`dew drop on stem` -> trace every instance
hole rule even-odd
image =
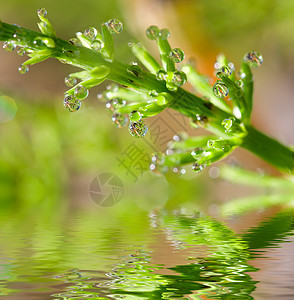
[[[192,166],[192,170],[197,173],[201,172],[204,168],[205,166],[202,164],[194,163]]]
[[[128,119],[125,115],[118,113],[114,113],[112,117],[112,121],[117,128],[121,128],[125,126],[127,124],[128,120]]]
[[[260,66],[263,62],[263,57],[260,52],[250,51],[246,53],[243,58],[243,61],[246,63],[251,67],[255,68]]]
[[[110,32],[110,33],[115,34],[119,34],[123,29],[123,24],[120,20],[116,19],[110,19],[107,23],[106,21],[106,25]]]
[[[185,84],[187,80],[187,77],[185,73],[181,71],[175,71],[173,74],[172,83],[177,86],[181,86]]]
[[[70,112],[75,112],[80,109],[81,105],[81,102],[75,98],[71,95],[66,95],[63,102],[65,109]]]
[[[238,86],[238,87],[243,88],[244,84],[244,82],[240,79],[241,80],[237,80],[236,83]]]
[[[16,46],[13,42],[7,41],[6,40],[3,44],[3,49],[8,52],[13,52],[11,51],[15,50]]]
[[[17,50],[17,54],[20,56],[23,56],[24,55],[26,51],[25,52],[24,48],[20,48]]]
[[[179,48],[175,48],[173,49],[169,52],[169,56],[175,63],[179,63],[183,61],[185,57],[185,55],[183,51]]]
[[[140,122],[142,120],[142,116],[140,112],[135,110],[131,112],[129,116],[131,122]]]
[[[19,73],[21,74],[25,74],[29,71],[29,67],[26,65],[20,65],[18,68]]]
[[[151,40],[155,40],[159,37],[159,33],[160,31],[158,27],[154,25],[149,26],[146,30],[146,34],[147,38]]]
[[[150,90],[148,93],[149,96],[154,97],[158,96],[158,94],[156,90]]]
[[[227,153],[228,152],[231,150],[231,145],[227,144],[223,145],[222,148],[223,152]]]
[[[100,41],[96,40],[91,44],[91,48],[94,50],[99,52],[102,48],[102,43]]]
[[[215,96],[219,98],[223,98],[227,96],[229,92],[229,88],[222,82],[219,81],[215,83],[213,87],[213,92]]]
[[[37,13],[39,17],[46,17],[47,15],[47,10],[45,8],[42,8],[38,9]]]
[[[231,118],[225,119],[221,122],[221,125],[225,128],[227,132],[229,132],[234,124],[235,120],[235,118],[233,117],[229,117]]]
[[[142,120],[138,122],[131,122],[129,125],[129,133],[133,136],[139,138],[145,136],[148,130],[148,128]]]
[[[232,71],[230,67],[228,66],[223,66],[223,68],[222,66],[220,70],[222,74],[222,75],[226,76],[230,76],[232,73]]]
[[[82,45],[79,39],[74,37],[74,38],[69,39],[69,43],[70,43],[75,46],[79,47],[82,46]]]
[[[93,27],[91,27],[87,28],[84,32],[84,35],[89,39],[93,41],[93,39],[94,41],[97,35],[97,29]]]
[[[127,69],[127,71],[133,74],[137,77],[139,77],[142,72],[142,71],[141,67],[136,64],[134,64],[130,66]]]
[[[67,86],[70,87],[74,87],[72,86],[76,85],[77,81],[76,78],[75,78],[71,76],[66,76],[68,77],[65,77],[64,81]]]
[[[81,85],[79,85],[75,88],[74,92],[75,96],[78,100],[82,100],[86,98],[88,96],[89,92],[87,88]]]
[[[197,147],[199,148],[195,148],[191,153],[191,155],[192,155],[194,159],[198,159],[199,157],[200,156],[205,152],[203,148]]]
[[[167,40],[170,36],[170,33],[168,29],[165,28],[160,30],[159,35],[163,40]]]
[[[167,76],[167,72],[165,70],[161,69],[159,70],[158,71],[156,75],[156,78],[159,80],[166,80]]]

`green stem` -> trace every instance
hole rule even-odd
[[[281,171],[293,174],[294,166],[294,152],[289,148],[283,145],[274,139],[267,136],[251,126],[247,126],[247,135],[243,138],[243,142],[240,146],[246,149],[255,154],[277,168]]]
[[[205,101],[197,96],[186,91],[181,88],[179,88],[177,92],[174,93],[173,102],[168,106],[171,108],[178,111],[191,118],[195,119],[197,114],[203,121],[203,127],[209,131],[221,137],[225,138],[232,137],[232,134],[228,133],[225,133],[225,128],[221,124],[222,120],[232,117],[232,115],[220,109],[209,102]]]

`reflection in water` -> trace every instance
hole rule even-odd
[[[283,241],[293,233],[293,212],[283,212],[263,222],[241,235],[236,234],[227,226],[213,218],[196,213],[192,215],[182,211],[170,213],[166,212],[153,213],[148,216],[139,215],[131,220],[117,219],[89,214],[77,217],[68,216],[63,224],[43,222],[31,223],[27,220],[18,215],[13,218],[1,218],[1,238],[0,293],[7,299],[137,299],[254,299],[252,293],[259,285],[258,281],[251,278],[259,270],[254,267],[258,251],[273,247],[278,248]],[[175,262],[172,267],[154,262],[154,254],[162,259],[170,253],[158,237],[163,235],[175,254],[183,259],[184,263]],[[159,242],[160,253],[155,253],[152,245]],[[268,299],[268,295],[263,295],[257,299]],[[202,247],[200,252],[194,247]]]

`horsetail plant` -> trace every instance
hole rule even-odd
[[[202,75],[189,63],[183,64],[180,70],[175,66],[184,60],[184,52],[178,48],[172,49],[168,41],[170,34],[167,29],[160,29],[154,25],[147,28],[146,33],[148,38],[155,41],[159,49],[161,64],[156,61],[140,43],[134,42],[129,44],[134,55],[144,67],[144,70],[137,64],[126,64],[115,59],[113,35],[118,34],[122,31],[123,25],[118,19],[112,19],[101,25],[101,32],[92,26],[83,32],[77,32],[75,37],[67,41],[58,38],[51,24],[47,18],[47,11],[43,8],[38,10],[40,33],[15,25],[0,22],[0,40],[4,41],[3,48],[8,51],[12,51],[18,46],[18,55],[27,54],[30,58],[19,67],[20,74],[28,72],[29,66],[53,57],[64,63],[79,67],[82,71],[70,74],[64,81],[69,88],[65,93],[63,104],[68,111],[74,112],[80,109],[82,101],[89,95],[89,89],[108,79],[116,84],[102,95],[97,95],[101,100],[107,101],[106,105],[113,113],[112,120],[117,127],[127,126],[129,116],[130,122],[128,128],[131,135],[138,138],[143,137],[149,130],[142,119],[156,115],[168,108],[176,110],[189,117],[193,127],[203,127],[214,135],[207,136],[190,137],[186,139],[176,138],[172,145],[173,151],[169,151],[165,154],[155,154],[152,158],[150,169],[161,171],[188,164],[198,173],[205,167],[227,156],[237,147],[245,148],[268,162],[283,172],[292,174],[294,166],[294,153],[290,148],[267,136],[253,127],[251,121],[253,90],[253,77],[250,69],[261,65],[263,61],[262,55],[254,51],[248,52],[243,58],[238,78],[233,66],[223,55],[219,56],[216,65],[216,83],[211,87],[206,76]],[[182,88],[187,80],[196,91],[195,95]]]

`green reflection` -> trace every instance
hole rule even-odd
[[[15,215],[1,215],[0,228],[1,247],[0,252],[1,295],[15,295],[22,298],[27,290],[33,295],[38,295],[39,299],[45,299],[45,293],[50,293],[53,299],[82,299],[86,298],[99,299],[253,299],[251,293],[255,290],[257,282],[252,279],[248,273],[259,270],[247,263],[255,259],[257,250],[272,247],[278,247],[288,236],[293,235],[293,211],[282,212],[250,229],[240,236],[222,222],[199,213],[189,214],[182,211],[150,213],[149,216],[137,208],[123,215],[114,209],[107,213],[89,212],[75,212],[48,217],[42,212],[33,218],[27,213],[15,213]],[[183,256],[185,262],[177,263],[170,267],[154,262],[154,257],[159,255],[163,256],[170,255],[164,245],[162,250],[154,250],[152,244],[164,241],[169,243],[177,257]],[[162,236],[162,241],[157,236]]]

